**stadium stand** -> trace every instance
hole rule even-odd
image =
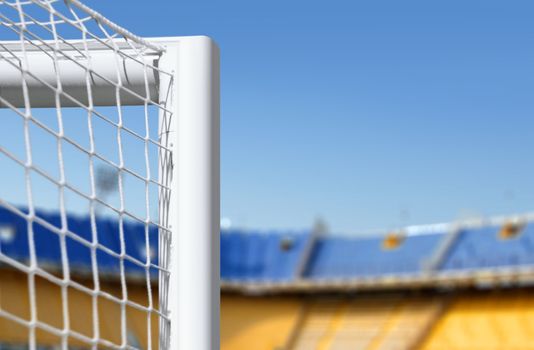
[[[59,235],[53,231],[59,231],[61,227],[61,217],[55,213],[44,211],[37,211],[34,227],[36,254],[39,266],[53,271],[61,268],[61,259]],[[92,242],[93,227],[89,218],[71,215],[66,218],[70,233],[66,238],[67,250],[71,270],[79,274],[90,274],[92,269],[90,251],[86,246]],[[26,264],[29,258],[29,251],[26,220],[22,219],[21,216],[4,208],[0,208],[0,252],[7,257]],[[96,221],[94,230],[98,235],[99,246],[103,249],[97,250],[99,273],[113,277],[119,272],[119,263],[118,254],[120,254],[119,224],[115,221],[103,218]],[[132,260],[145,261],[147,252],[145,248],[145,225],[124,221],[123,228],[126,254],[134,259],[126,260],[125,267],[126,273],[133,277],[144,277],[144,270],[139,264],[135,264]],[[150,254],[153,259],[157,259],[158,237],[156,227],[149,227],[148,237],[150,241]],[[24,215],[25,209],[20,209],[20,213]]]
[[[513,289],[482,291],[470,291],[456,295],[443,315],[432,329],[421,347],[426,350],[493,349],[534,349],[534,343],[531,338],[534,331],[534,301],[532,297],[532,289]]]
[[[438,243],[444,233],[430,233],[407,237],[397,247],[389,249],[383,247],[383,239],[379,237],[363,238],[327,238],[319,239],[309,263],[305,276],[312,279],[353,278],[357,278],[395,274],[412,274],[420,272],[422,264]]]
[[[425,226],[411,227],[385,235],[370,237],[361,236],[345,237],[315,233],[311,230],[298,232],[228,230],[221,232],[221,263],[222,297],[221,348],[225,350],[378,349],[534,349],[531,338],[534,333],[534,302],[530,296],[534,285],[534,221],[530,215],[525,216]],[[94,223],[84,217],[69,215],[66,222],[75,234],[67,234],[67,250],[74,279],[83,285],[92,286],[92,269],[90,253],[86,246],[96,232],[105,251],[97,256],[102,290],[111,297],[121,297],[117,254],[120,250],[119,223],[102,217]],[[134,260],[144,260],[146,254],[157,260],[158,245],[156,228],[124,221],[123,234],[127,253],[132,259],[125,265],[129,298],[142,305],[148,305],[147,288],[142,269]],[[60,227],[61,218],[54,212],[38,211],[34,226],[38,265],[49,273],[60,277],[62,268],[58,236],[54,231]],[[3,259],[11,259],[23,265],[29,261],[26,221],[19,218],[26,210],[12,211],[0,208],[0,253]],[[0,308],[27,319],[29,310],[27,275],[0,263]],[[61,291],[43,278],[36,278],[38,316],[49,325],[61,325]],[[78,318],[75,314],[91,315],[92,299],[73,290],[69,294],[72,329],[82,334],[92,334],[91,321]],[[129,342],[146,349],[147,315],[132,309],[127,312]],[[25,349],[26,331],[0,319],[0,349]],[[102,338],[117,342],[120,336],[112,332],[120,312],[103,298],[98,307],[106,310],[99,321]],[[40,331],[37,339],[43,349],[52,348],[59,339]],[[141,248],[149,237],[150,251]],[[151,324],[153,334],[157,334],[157,321]],[[43,224],[38,218],[45,218],[52,226]],[[153,347],[157,347],[157,337],[153,337]]]
[[[503,237],[500,233],[503,227],[494,225],[486,227],[472,228],[468,228],[461,231],[454,248],[444,261],[441,269],[446,270],[484,268],[495,268],[509,266],[530,265],[534,265],[534,223],[529,223],[519,229],[519,232],[511,237]]]
[[[485,269],[497,270],[509,267],[528,269],[534,265],[534,223],[528,222],[523,225],[511,236],[503,237],[502,231],[506,224],[505,220],[500,224],[468,224],[456,231],[448,229],[446,225],[423,226],[406,231],[399,242],[393,247],[385,247],[384,237],[342,237],[330,236],[314,237],[311,231],[291,232],[264,232],[231,230],[221,232],[221,277],[224,282],[246,286],[256,283],[285,284],[330,280],[359,281],[369,279],[413,277],[436,276],[442,274],[450,277],[453,272],[473,273]],[[91,243],[93,230],[97,235],[104,252],[98,251],[98,264],[103,275],[115,275],[119,269],[117,256],[120,252],[119,223],[103,218],[96,220],[94,227],[88,218],[69,215],[67,223],[74,233],[67,234],[67,250],[72,270],[81,274],[91,272],[90,250],[85,246]],[[61,260],[58,234],[52,232],[61,228],[61,218],[57,214],[38,210],[34,227],[38,261],[39,265],[53,270],[62,267],[57,263]],[[147,251],[143,248],[146,237],[150,242],[150,256],[157,260],[157,228],[126,221],[122,225],[127,256],[132,257],[127,262],[125,268],[130,277],[143,277],[144,269],[135,261],[144,261]],[[21,208],[19,214],[0,208],[0,251],[4,256],[22,262],[28,261],[28,250],[26,221],[20,218]],[[428,263],[443,246],[443,242],[448,244],[446,253],[435,262],[433,269],[427,269]],[[41,217],[53,225],[45,224]],[[454,240],[449,239],[454,232]]]
[[[316,301],[307,307],[304,317],[302,325],[296,336],[296,344],[290,347],[296,350],[309,349],[317,349],[324,348],[326,343],[330,342],[338,325],[341,311],[341,308],[339,302],[332,300],[322,300],[320,301]]]
[[[347,349],[409,349],[414,347],[421,341],[429,327],[433,324],[440,313],[443,304],[440,300],[416,298],[400,294],[398,295],[370,295],[360,298],[345,298],[341,300],[324,299],[312,302],[307,308],[304,321],[298,331],[297,339],[290,349],[298,350],[311,349],[328,349],[332,350]]]
[[[28,319],[30,312],[27,277],[18,271],[0,270],[1,281],[0,286],[0,308],[24,319]],[[59,287],[43,278],[37,276],[35,285],[38,320],[54,326],[61,327],[63,321],[61,292]],[[86,294],[70,288],[68,292],[69,314],[70,325],[73,331],[90,337],[92,333],[92,298]],[[99,320],[99,334],[108,341],[121,341],[120,329],[114,326],[120,322],[120,307],[105,298],[99,298],[98,307],[101,312]],[[27,343],[27,329],[0,317],[0,349],[20,350],[27,348],[21,344]],[[136,344],[146,349],[147,330],[146,313],[133,308],[127,307],[128,336],[131,344]],[[59,338],[49,333],[38,329],[37,334],[37,341],[43,349],[55,349],[59,343]],[[130,299],[146,305],[146,292],[141,284],[134,284],[129,286],[128,291]],[[109,281],[100,286],[103,290],[120,298],[121,293],[120,283]],[[152,333],[157,335],[158,325],[156,317],[152,316]],[[74,348],[85,344],[73,338],[68,343]],[[153,346],[157,346],[157,338],[153,338]],[[10,347],[5,344],[20,345]]]
[[[221,233],[221,252],[225,252],[221,256],[221,278],[230,281],[259,281],[263,280],[276,281],[289,281],[295,279],[298,273],[298,264],[306,246],[311,237],[309,232],[292,233],[227,231]]]
[[[276,349],[286,349],[292,333],[299,319],[299,315],[302,307],[300,298],[293,296],[262,297],[258,298],[236,295],[224,295],[221,299],[221,350],[245,349],[271,350]]]

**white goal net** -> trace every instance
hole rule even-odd
[[[218,259],[219,186],[218,133],[218,54],[215,45],[206,37],[143,39],[125,30],[76,0],[0,0],[0,348],[26,349],[72,348],[79,349],[209,349],[218,348]]]

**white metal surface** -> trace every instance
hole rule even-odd
[[[81,45],[75,42],[71,45],[62,45],[57,66],[56,61],[51,55],[42,52],[47,49],[45,44],[36,43],[25,48],[28,62],[26,82],[28,87],[32,107],[55,107],[55,96],[51,87],[57,88],[57,76],[61,79],[62,90],[73,98],[62,96],[61,101],[62,106],[68,107],[79,106],[74,100],[88,104],[88,95],[86,83],[87,67],[91,68],[90,76],[93,98],[101,106],[112,106],[116,104],[117,65],[119,68],[120,80],[124,87],[132,91],[132,95],[121,90],[121,105],[140,105],[144,103],[140,97],[147,96],[145,89],[148,84],[150,88],[150,95],[156,102],[158,93],[157,88],[158,72],[154,69],[147,69],[148,73],[145,78],[143,63],[132,60],[128,53],[132,51],[129,47],[119,42],[119,46],[123,55],[120,59],[119,65],[115,64],[117,54],[108,48],[97,45],[89,50],[89,58]],[[22,75],[21,70],[23,54],[20,49],[20,45],[7,42],[0,42],[0,52],[6,49],[16,53],[16,56],[6,53],[0,63],[0,71],[2,75],[0,81],[0,92],[3,98],[16,107],[24,107],[24,98],[21,87]],[[152,52],[143,56],[145,64],[154,65],[159,58],[159,53]],[[45,43],[51,46],[55,44],[52,42]]]
[[[161,68],[174,74],[176,80],[172,87],[172,106],[168,106],[174,114],[171,124],[173,159],[173,169],[169,221],[173,232],[170,256],[170,272],[168,307],[171,316],[170,349],[186,349],[209,350],[219,348],[219,167],[219,58],[218,49],[212,40],[206,37],[181,38],[174,42],[162,43],[167,48],[159,64]]]

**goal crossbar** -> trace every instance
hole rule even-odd
[[[121,105],[143,105],[146,99],[149,103],[158,101],[160,75],[169,74],[158,66],[160,58],[166,52],[150,50],[139,55],[139,50],[134,44],[121,39],[117,39],[110,43],[104,43],[96,40],[86,41],[67,41],[59,43],[52,41],[37,41],[25,44],[23,49],[19,43],[0,41],[0,70],[2,74],[0,89],[3,98],[13,106],[24,107],[24,97],[21,84],[24,74],[32,107],[55,107],[54,90],[58,88],[58,81],[61,82],[62,97],[61,102],[62,107],[78,107],[80,103],[89,103],[87,83],[91,84],[92,102],[99,106],[113,106],[117,104],[116,91],[120,86]],[[171,45],[189,40],[184,38],[170,38],[165,40],[151,39],[162,44]],[[50,55],[50,50],[57,51],[57,58]]]

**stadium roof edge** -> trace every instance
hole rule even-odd
[[[528,213],[482,217],[463,219],[447,222],[429,224],[411,225],[396,228],[388,230],[378,230],[364,231],[360,234],[355,234],[359,231],[355,231],[351,234],[328,233],[326,236],[331,237],[354,238],[374,238],[384,236],[390,233],[395,232],[404,234],[406,236],[412,236],[439,233],[447,232],[453,229],[469,229],[478,228],[486,226],[497,226],[502,225],[508,222],[534,222],[534,212],[526,212]]]
[[[477,269],[452,272],[429,274],[396,275],[368,278],[311,280],[305,279],[281,282],[273,281],[252,282],[230,281],[222,281],[221,290],[227,292],[235,292],[245,294],[256,294],[261,295],[268,294],[320,292],[362,292],[380,290],[406,290],[429,289],[443,290],[447,289],[484,288],[534,286],[534,266],[488,269]]]

